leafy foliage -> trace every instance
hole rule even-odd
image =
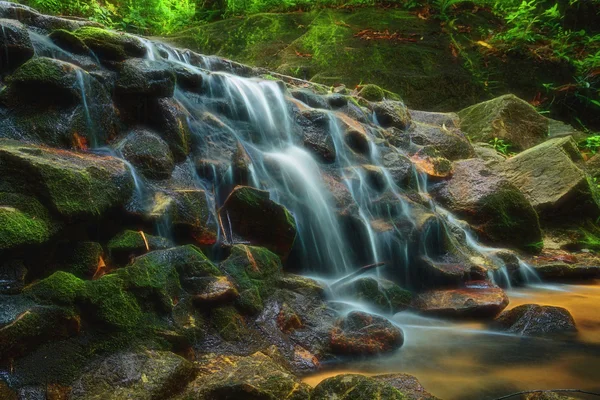
[[[511,146],[511,144],[507,142],[502,139],[495,137],[494,139],[490,141],[491,146],[492,145],[493,149],[502,154],[506,156],[508,156],[512,154],[510,150]]]

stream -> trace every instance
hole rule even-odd
[[[480,322],[457,322],[423,317],[409,312],[397,313],[393,320],[402,326],[405,334],[405,345],[393,354],[363,361],[352,362],[344,368],[338,368],[307,377],[303,380],[312,386],[329,377],[342,373],[358,373],[372,375],[391,373],[406,373],[416,376],[428,392],[447,400],[489,400],[518,391],[544,389],[576,389],[600,392],[600,314],[596,311],[600,296],[600,280],[584,285],[553,284],[535,285],[508,291],[510,303],[507,309],[530,303],[566,307],[575,319],[579,332],[574,340],[556,340],[545,338],[528,338],[486,330],[485,324]],[[598,397],[579,395],[582,399]]]

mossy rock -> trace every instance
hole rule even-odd
[[[245,319],[239,313],[235,307],[231,306],[226,306],[213,309],[210,313],[210,319],[213,327],[219,334],[223,340],[231,342],[240,341],[247,335],[248,331]]]
[[[244,356],[207,354],[197,361],[201,371],[206,371],[206,373],[200,373],[197,378],[186,387],[182,393],[174,396],[174,400],[201,400],[224,399],[273,399],[306,400],[310,399],[310,388],[307,384],[303,383],[290,371],[278,362],[277,355],[269,356],[266,351]]]
[[[111,157],[102,157],[89,154],[75,153],[30,145],[8,140],[0,139],[0,172],[7,184],[36,194],[55,211],[66,218],[85,217],[98,217],[108,210],[122,207],[129,198],[133,190],[133,180],[127,167],[122,161]]]
[[[97,55],[100,59],[112,61],[120,61],[124,60],[128,57],[143,57],[146,53],[146,49],[139,39],[131,35],[109,31],[101,28],[89,26],[85,26],[72,33],[79,39]]]
[[[249,289],[257,289],[259,294],[263,299],[269,296],[273,291],[277,282],[282,275],[282,265],[279,257],[275,254],[264,248],[242,245],[237,245],[232,248],[230,256],[220,264],[221,269],[226,273],[231,276],[242,292]]]
[[[483,160],[475,159],[458,161],[454,163],[454,173],[451,179],[432,186],[431,191],[432,195],[445,206],[460,217],[465,218],[478,233],[483,240],[497,244],[512,246],[527,251],[534,252],[538,250],[537,243],[541,242],[542,238],[538,216],[531,204],[520,190],[508,181],[495,173],[486,166]]]
[[[59,243],[56,250],[55,263],[61,270],[69,272],[80,278],[92,278],[103,262],[104,251],[101,244],[96,242],[86,241],[84,242],[67,242]]]
[[[51,32],[48,36],[55,44],[64,49],[70,52],[78,54],[89,54],[91,51],[89,47],[78,37],[73,33],[67,30],[63,29],[58,29]]]
[[[254,245],[265,247],[284,258],[289,254],[296,237],[296,224],[294,218],[285,207],[269,199],[269,192],[245,186],[237,186],[228,197],[219,211],[222,220],[228,222],[233,234],[249,241]],[[235,238],[229,237],[230,242],[234,242]]]
[[[123,265],[129,262],[135,257],[145,254],[149,251],[166,249],[172,247],[172,243],[163,237],[155,236],[136,231],[127,230],[120,233],[109,241],[107,245],[108,253],[112,261],[118,264]],[[148,245],[146,248],[146,241]]]
[[[361,375],[347,374],[335,376],[324,380],[316,386],[312,394],[311,399],[316,400],[327,400],[335,398],[341,400],[366,400],[377,399],[404,400],[409,399],[403,393],[391,386],[372,378]]]
[[[192,363],[173,353],[164,351],[142,351],[138,352],[123,352],[112,355],[93,365],[74,382],[69,398],[75,400],[86,400],[100,398],[107,400],[118,400],[128,398],[142,400],[151,400],[168,398],[174,393],[178,391],[194,378],[195,371]]]
[[[401,97],[396,94],[384,89],[377,85],[372,84],[368,84],[360,87],[358,94],[362,98],[371,102],[378,102],[386,100],[402,101]]]
[[[31,197],[13,193],[0,192],[0,251],[32,245],[40,245],[50,240],[58,230],[60,225],[52,220],[44,206],[37,200]]]
[[[24,289],[23,294],[42,304],[55,304],[65,306],[73,306],[86,295],[86,282],[80,279],[73,274],[61,271],[58,271],[50,276],[32,284]]]
[[[360,278],[344,285],[339,289],[340,293],[352,296],[352,298],[366,303],[373,306],[381,311],[388,312],[393,314],[401,311],[407,309],[410,304],[412,297],[411,292],[403,289],[392,282],[384,280],[379,280],[368,278]]]

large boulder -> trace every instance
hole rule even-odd
[[[0,31],[3,33],[0,36],[0,48],[3,52],[3,56],[0,62],[0,73],[5,72],[10,72],[33,56],[34,50],[26,27],[18,21],[5,19],[0,19]]]
[[[375,315],[357,311],[353,311],[346,316],[338,320],[331,330],[330,337],[330,343],[332,352],[344,355],[363,355],[383,353],[392,351],[402,346],[404,340],[403,331],[386,319]]]
[[[347,296],[355,301],[358,300],[367,304],[383,312],[394,314],[407,308],[410,304],[412,296],[411,292],[401,288],[393,282],[382,279],[377,279],[370,277],[363,277],[347,283],[341,286],[337,291],[339,294]]]
[[[488,101],[471,106],[458,112],[461,121],[460,127],[468,136],[472,142],[490,142],[496,138],[501,139],[512,146],[515,150],[525,150],[542,142],[548,137],[548,120],[537,112],[533,106],[513,95],[509,94]]]
[[[219,214],[223,230],[230,242],[234,243],[239,240],[247,242],[252,245],[263,246],[284,258],[289,254],[296,237],[297,228],[294,218],[285,207],[269,199],[269,192],[245,186],[237,186],[228,197],[223,205],[219,210]]]
[[[541,242],[541,233],[536,212],[525,196],[515,186],[486,167],[483,161],[478,158],[454,162],[454,173],[451,179],[442,182],[432,187],[431,192],[436,199],[444,206],[469,222],[473,228],[485,239],[490,242],[512,246],[526,250],[533,250],[535,244]]]
[[[173,397],[174,400],[246,399],[250,400],[271,399],[307,400],[311,398],[309,386],[298,379],[284,366],[276,361],[277,357],[272,358],[261,351],[245,357],[207,354],[197,361],[199,369],[198,377],[185,388],[182,393]]]
[[[157,135],[147,130],[139,129],[130,133],[119,146],[124,157],[139,171],[146,177],[152,179],[167,179],[170,177],[175,165],[171,151],[167,143]]]
[[[361,400],[374,399],[401,400],[412,399],[412,397],[406,397],[401,391],[390,385],[373,378],[355,374],[344,374],[328,378],[319,383],[315,388],[312,394],[311,400],[329,400],[333,399],[340,400]]]
[[[118,95],[135,95],[155,97],[169,97],[173,95],[175,84],[175,74],[168,63],[160,61],[153,61],[133,58],[125,61],[121,67],[119,77],[115,85],[115,90]]]
[[[44,200],[47,205],[64,217],[98,216],[111,209],[123,207],[131,195],[133,188],[133,180],[126,165],[120,159],[53,149],[24,144],[9,140],[0,139],[0,173],[6,186],[31,193]]]
[[[581,167],[582,157],[574,140],[569,136],[549,140],[543,143],[506,160],[495,167],[498,172],[518,188],[527,198],[543,219],[555,216],[584,217],[596,217],[599,213],[596,190],[595,186]]]
[[[0,102],[7,107],[4,123],[0,127],[0,137],[38,142],[57,147],[82,149],[103,144],[117,132],[117,120],[112,101],[105,87],[96,79],[81,68],[70,63],[45,57],[36,57],[21,65],[7,80],[8,86],[0,94]]]
[[[310,151],[317,156],[320,161],[327,163],[331,163],[335,161],[336,157],[336,151],[334,142],[330,132],[330,125],[331,123],[329,115],[325,112],[318,110],[307,110],[300,113],[296,120],[302,129],[303,141],[304,146]]]
[[[402,130],[406,129],[410,125],[411,121],[409,112],[403,102],[399,101],[385,101],[373,104],[373,111],[378,123],[385,128],[393,127]]]
[[[180,391],[189,382],[195,377],[195,371],[192,363],[173,353],[164,351],[147,351],[143,352],[117,353],[89,367],[85,373],[75,381],[69,398],[75,400],[85,400],[96,399],[113,400],[124,399],[155,400],[167,398]]]
[[[451,126],[448,127],[444,125],[438,126],[431,124],[426,124],[417,122],[413,122],[406,133],[413,144],[426,147],[428,153],[434,153],[449,160],[456,160],[472,158],[475,154],[474,150],[470,142],[460,130]]]
[[[437,316],[459,318],[492,317],[496,315],[504,309],[509,304],[509,299],[502,289],[489,284],[485,282],[470,282],[464,288],[454,289],[446,289],[426,291],[416,296],[413,302],[413,307],[423,314]]]
[[[574,320],[569,311],[561,307],[547,306],[543,306],[535,304],[525,304],[503,312],[495,319],[491,325],[493,329],[526,336],[538,336],[568,334],[573,334],[577,332]]]

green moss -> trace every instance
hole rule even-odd
[[[376,85],[372,84],[368,84],[363,86],[358,95],[367,100],[372,101],[381,101],[385,99],[385,94],[382,88]]]
[[[229,306],[225,307],[221,307],[211,310],[211,321],[213,326],[222,338],[227,341],[238,341],[242,339],[247,332],[246,324],[243,317],[238,312],[235,308],[236,307]]]
[[[56,44],[62,48],[74,53],[83,54],[89,53],[90,50],[87,46],[81,39],[71,32],[63,29],[56,29],[48,35],[51,40]]]
[[[61,269],[69,272],[80,278],[92,278],[97,270],[101,259],[104,252],[102,246],[96,242],[68,242],[61,245],[58,250],[60,252],[59,259]]]
[[[8,80],[10,84],[50,85],[56,87],[65,87],[75,84],[74,76],[67,73],[74,71],[76,67],[70,64],[58,62],[52,59],[43,57],[37,57],[28,61],[20,67],[12,74]]]
[[[263,301],[259,292],[257,288],[250,288],[240,293],[240,295],[236,301],[236,307],[243,312],[249,315],[253,315],[257,314],[263,310]]]
[[[124,60],[128,56],[140,57],[144,55],[146,50],[136,37],[109,31],[101,28],[89,26],[85,26],[75,31],[74,35],[93,51],[101,58],[118,61]]]
[[[376,399],[403,400],[408,399],[404,394],[395,388],[383,382],[380,382],[372,378],[360,375],[345,374],[335,376],[324,380],[316,386],[312,394],[311,399],[318,400],[323,400],[335,398],[341,400],[365,400]]]
[[[73,306],[78,299],[82,298],[85,294],[86,285],[84,281],[69,273],[61,271],[57,271],[52,275],[29,286],[24,289],[24,294],[39,302],[49,304],[55,304],[69,306]]]
[[[137,328],[139,322],[143,316],[142,311],[134,295],[126,290],[126,282],[119,276],[115,274],[109,274],[95,281],[90,281],[86,282],[86,293],[87,299],[86,304],[90,309],[90,315],[102,328],[128,331]]]
[[[250,289],[256,289],[262,298],[268,297],[273,291],[282,274],[282,267],[281,262],[278,256],[265,248],[241,245],[236,245],[233,248],[230,256],[221,264],[221,268],[232,278],[239,287],[241,292]]]
[[[172,246],[170,242],[164,238],[143,233],[148,245],[148,249],[141,232],[129,230],[125,230],[114,237],[108,242],[107,247],[110,258],[115,262],[122,265],[128,263],[132,258],[146,253],[153,250],[165,249]]]
[[[0,192],[0,250],[5,250],[26,245],[35,245],[44,243],[48,241],[58,229],[57,225],[51,221],[47,211],[36,199],[27,196],[11,193]]]

